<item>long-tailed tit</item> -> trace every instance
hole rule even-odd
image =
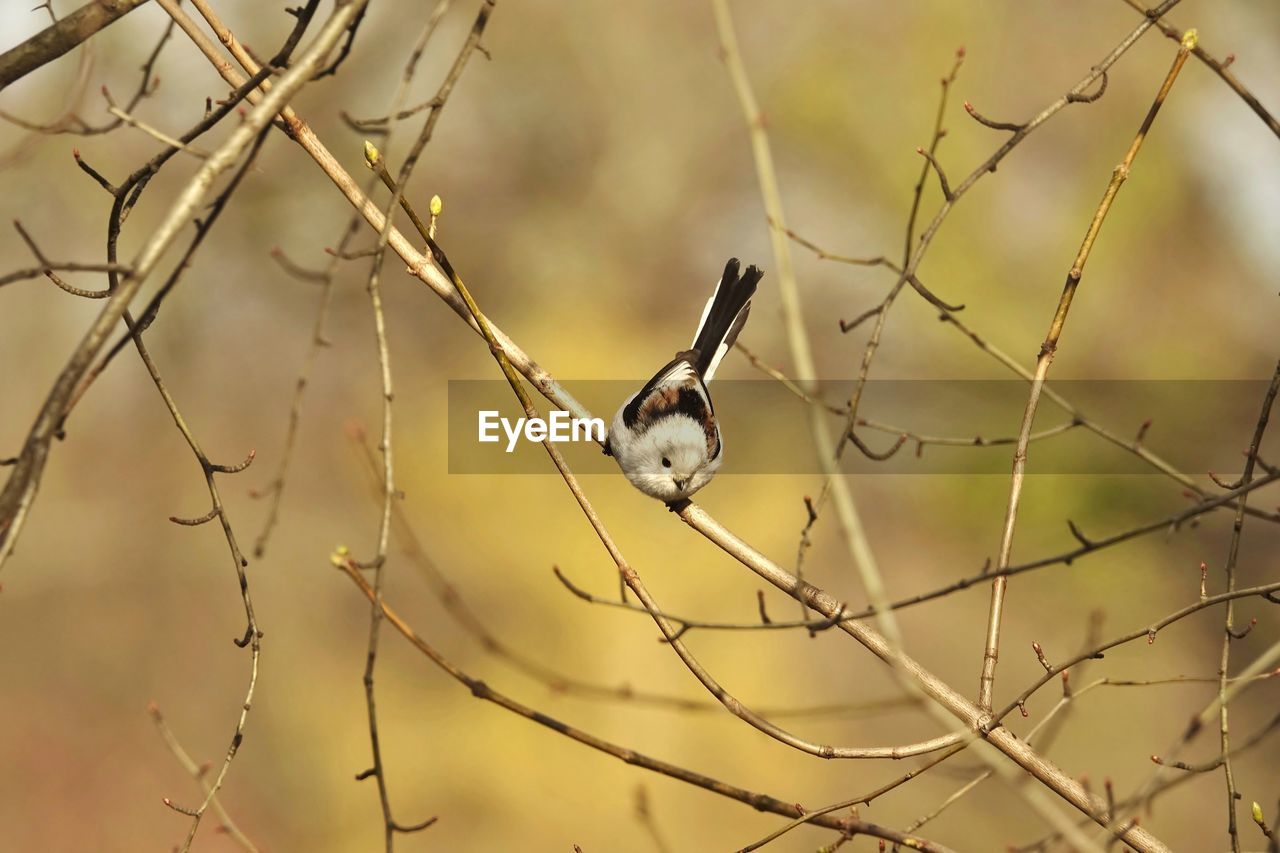
[[[643,493],[670,503],[690,497],[712,479],[723,461],[722,435],[706,385],[747,320],[752,296],[763,273],[753,265],[739,276],[739,260],[730,258],[713,295],[707,303],[690,349],[680,352],[622,405],[613,420],[604,452],[614,456],[627,479]]]

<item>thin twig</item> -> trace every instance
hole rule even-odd
[[[668,853],[672,849],[657,825],[651,810],[649,796],[646,788],[641,785],[636,787],[635,802],[635,813],[637,821],[652,841],[655,849],[660,853]]]
[[[1227,60],[1218,60],[1197,44],[1192,50],[1193,55],[1218,75],[1264,123],[1276,135],[1280,138],[1280,122],[1263,106],[1259,100],[1229,69],[1234,60],[1234,54],[1229,55]],[[1159,9],[1149,9],[1137,0],[1123,0],[1126,4],[1146,17],[1154,21],[1155,25],[1169,38],[1180,42],[1184,30],[1178,29],[1169,22],[1163,19],[1163,12]]]
[[[211,501],[210,519],[216,517],[220,522],[237,574],[247,624],[243,638],[235,641],[239,647],[249,646],[251,654],[250,677],[230,745],[218,772],[207,788],[204,800],[195,810],[182,810],[193,819],[181,851],[190,849],[203,815],[223,782],[242,742],[245,728],[256,690],[262,635],[255,614],[246,569],[249,563],[240,550],[216,482],[215,473],[236,474],[248,468],[255,456],[252,450],[243,462],[233,465],[220,465],[212,462],[205,453],[177,406],[144,342],[139,326],[126,309],[124,315],[136,349],[178,429],[202,468]],[[215,208],[220,211],[231,194],[250,168],[265,137],[264,130],[257,138],[237,175],[222,194]],[[205,221],[211,224],[217,213]]]
[[[983,176],[995,171],[1000,162],[1032,132],[1086,92],[1154,23],[1149,19],[1137,26],[1114,49],[1071,89],[1027,122],[1003,127],[1014,132],[999,148],[954,188],[950,198],[945,200],[914,246],[911,240],[917,208],[914,204],[908,227],[908,238],[898,279],[886,296],[876,317],[876,324],[864,352],[858,380],[848,406],[849,432],[853,429],[870,364],[876,353],[889,310],[905,284],[913,278],[939,229],[960,198]],[[1154,12],[1162,15],[1181,0],[1165,0]],[[927,173],[928,163],[922,167],[921,181]],[[947,317],[951,312],[943,309],[942,314]],[[941,110],[936,128],[940,129]],[[943,96],[945,104],[946,88],[945,84]],[[973,112],[970,104],[965,107]],[[939,138],[935,130],[935,140]]]
[[[1217,509],[1233,506],[1244,495],[1280,480],[1280,470],[1269,474],[1218,498],[1144,524],[1066,551],[1008,567],[1002,574],[1007,577],[1056,565],[1072,565],[1077,559],[1151,533],[1176,529],[1200,516]],[[757,622],[725,622],[670,615],[670,619],[680,623],[684,629],[747,631],[756,630],[814,629],[835,626],[828,620],[803,619],[792,622],[775,622],[766,627]],[[940,599],[991,580],[994,572],[988,565],[983,570],[940,587],[893,601],[889,606],[895,611]],[[645,614],[644,608],[630,603],[603,599],[575,588],[570,590],[592,602]],[[874,608],[869,607],[859,610],[847,609],[837,622],[866,619],[874,614]]]
[[[1131,167],[1154,120],[1196,41],[1195,31],[1188,31],[1167,74],[1125,156],[1116,168],[1090,224],[1067,277],[1059,303],[1039,355],[1013,459],[1013,475],[996,565],[997,572],[1007,569],[1011,561],[1013,537],[1025,474],[1028,445],[1042,389],[1085,266],[1102,225],[1119,190],[1129,175]],[[999,574],[993,581],[982,667],[979,684],[979,706],[985,709],[991,708],[1007,578]]]
[[[108,112],[124,123],[150,136],[166,145],[175,147],[199,159],[205,159],[209,156],[209,152],[186,144],[163,132],[149,124],[138,119],[117,105],[111,97],[108,89],[104,86],[101,91],[108,104]]]
[[[979,708],[905,654],[893,648],[882,635],[865,623],[843,619],[836,626],[883,661],[899,668],[916,682],[927,696],[962,722],[967,727],[1097,823],[1105,823],[1105,803],[1014,735],[998,725],[999,718]],[[840,614],[844,605],[832,595],[806,582],[801,582],[718,523],[694,503],[690,502],[677,511],[681,519],[760,577],[817,612],[830,618]],[[1125,829],[1124,840],[1137,850],[1167,850],[1166,846],[1141,826]]]
[[[266,488],[250,490],[251,497],[269,497],[267,516],[255,541],[253,552],[256,558],[264,558],[269,539],[278,523],[289,471],[301,422],[302,406],[320,350],[329,345],[326,330],[334,291],[336,270],[340,259],[334,255],[326,269],[316,275],[320,278],[321,290],[308,346],[294,386],[285,438],[277,469]],[[338,245],[343,246],[359,231],[359,216],[353,216],[346,226]],[[283,252],[272,254],[288,271],[287,260]],[[299,270],[289,274],[304,278],[307,271]]]
[[[440,111],[434,109],[424,124],[413,147],[413,154],[402,167],[398,181],[384,209],[385,224],[380,233],[370,269],[367,286],[373,312],[382,388],[382,434],[379,446],[383,461],[381,477],[382,503],[375,556],[369,565],[374,571],[374,601],[371,605],[366,664],[363,676],[373,767],[359,778],[371,776],[376,780],[383,817],[386,853],[393,851],[395,834],[418,831],[431,825],[435,818],[409,826],[395,820],[389,797],[378,730],[374,679],[382,618],[381,601],[392,520],[392,505],[397,499],[394,475],[392,443],[393,422],[392,409],[393,392],[389,349],[381,293],[381,271],[393,221],[391,214],[399,203],[419,153],[430,138]],[[448,6],[447,0],[442,0],[428,19],[405,67],[400,84],[392,101],[391,112],[396,112],[406,97],[420,58]],[[441,86],[443,104],[479,40],[492,9],[491,1],[482,7],[471,33]],[[348,48],[358,23],[357,19],[348,39]]]
[[[157,705],[153,703],[148,708],[148,712],[152,718],[162,739],[179,764],[200,786],[207,795],[211,786],[208,780],[209,765],[200,765],[195,762],[180,743],[170,728]],[[210,806],[219,821],[219,827],[242,848],[250,853],[257,853],[258,848],[240,829],[224,808],[218,797],[214,794],[210,801]]]
[[[1219,697],[1220,757],[1224,772],[1228,811],[1228,830],[1233,853],[1239,853],[1240,845],[1236,809],[1238,797],[1230,755],[1230,746],[1227,693],[1231,644],[1234,634],[1234,601],[1228,600],[1225,607],[1224,630],[1219,667]],[[1240,479],[1240,486],[1248,485],[1252,480],[1261,444],[1280,385],[1280,361],[1278,361],[1271,381],[1262,403],[1261,409],[1249,448],[1244,469]],[[1246,497],[1242,497],[1237,508],[1225,566],[1226,587],[1228,594],[1236,590],[1236,571],[1245,516]]]
[[[1143,445],[1144,429],[1133,440],[1128,440],[1094,420],[1047,383],[1042,393],[1063,410],[1076,424],[1121,449],[1136,456],[1146,464],[1202,498],[1209,494],[1201,484]],[[959,318],[955,313],[944,310],[939,315],[941,320],[952,327],[982,351],[1028,382],[1033,381],[1034,373]],[[1268,512],[1249,505],[1245,510],[1250,516],[1280,524],[1280,513]],[[848,325],[851,330],[854,325],[879,314],[887,307],[882,303]],[[796,241],[818,252],[820,257],[838,258],[813,244],[797,237]],[[823,402],[826,408],[834,413],[848,414],[848,406],[838,407]],[[911,431],[898,428],[887,428],[883,431],[899,434]],[[752,361],[753,365],[773,375],[767,367]],[[858,417],[855,421],[865,421],[870,428],[872,421]],[[885,264],[896,271],[896,265]],[[817,399],[805,395],[805,399],[812,400]],[[1229,507],[1235,509],[1234,501]]]
[[[751,806],[758,810],[789,817],[796,815],[795,803],[740,788],[601,739],[510,698],[459,668],[417,634],[384,600],[380,606],[388,622],[439,668],[467,688],[474,697],[497,705],[519,716],[593,749],[615,757],[631,765],[655,772]],[[831,829],[913,844],[912,849],[944,853],[950,848],[852,817],[836,818],[821,815],[812,822]],[[374,599],[372,588],[357,565],[345,555],[336,552],[333,561],[372,603]]]

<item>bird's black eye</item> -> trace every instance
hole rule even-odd
[[[672,463],[667,457],[663,457],[661,461],[663,466],[666,468],[670,468]]]

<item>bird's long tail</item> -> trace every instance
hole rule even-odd
[[[698,353],[695,366],[704,382],[711,380],[720,362],[745,324],[750,310],[750,301],[763,274],[756,266],[748,266],[745,272],[739,275],[739,260],[732,257],[727,263],[716,290],[707,303],[691,348]]]

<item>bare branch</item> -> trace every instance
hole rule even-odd
[[[123,16],[144,4],[148,0],[90,0],[86,5],[18,45],[0,55],[0,90],[34,70],[62,56]]]
[[[1195,31],[1189,31],[1184,38],[1172,65],[1127,152],[1113,174],[1066,279],[1062,295],[1041,350],[1023,418],[1018,444],[1014,454],[1012,482],[996,565],[997,573],[1010,566],[1013,537],[1025,474],[1028,445],[1041,392],[1071,305],[1093,246],[1117,193],[1129,175],[1131,167],[1154,120],[1196,41]],[[993,583],[979,691],[979,705],[985,709],[991,707],[1007,578],[998,574]]]

